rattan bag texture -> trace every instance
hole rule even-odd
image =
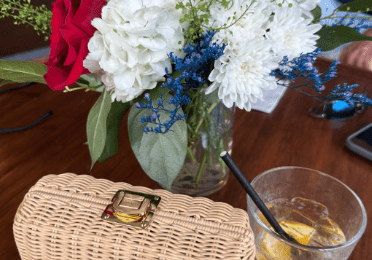
[[[244,210],[235,208],[225,203],[215,202],[206,198],[194,198],[185,195],[173,194],[165,190],[154,190],[143,187],[133,186],[124,182],[116,183],[103,179],[96,179],[92,176],[69,173],[58,175],[48,175],[43,177],[28,191],[15,216],[13,228],[15,240],[22,259],[64,259],[126,259],[193,260],[200,259],[253,260],[255,255],[254,238],[253,233],[249,225],[248,215]],[[149,226],[146,230],[130,227],[117,223],[108,222],[101,219],[102,214],[118,190],[127,190],[159,196],[161,200]]]

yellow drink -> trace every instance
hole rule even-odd
[[[265,204],[276,218],[284,231],[297,240],[300,244],[319,247],[326,246],[337,245],[346,242],[345,235],[336,223],[328,217],[328,209],[323,205],[314,201],[301,198],[294,198],[291,202],[280,199],[278,205],[274,202]],[[268,260],[273,259],[288,260],[292,260],[292,257],[296,250],[272,236],[268,233],[263,231],[261,234],[258,234],[258,238],[260,242],[260,247],[257,253],[258,260]],[[273,230],[270,225],[261,213],[256,214],[266,226]],[[319,212],[311,212],[315,210]]]

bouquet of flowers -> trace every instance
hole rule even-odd
[[[18,10],[19,16],[11,15],[19,22],[30,24],[49,39],[51,50],[48,62],[41,64],[32,62],[0,61],[0,78],[4,79],[3,84],[30,81],[44,83],[54,90],[67,92],[84,89],[102,93],[90,111],[87,121],[87,138],[93,166],[97,161],[103,162],[117,153],[119,126],[125,113],[130,110],[128,122],[129,138],[134,153],[143,169],[153,179],[169,189],[181,169],[186,157],[193,159],[192,148],[198,138],[197,133],[200,128],[210,130],[207,119],[214,108],[220,103],[229,108],[237,107],[250,112],[252,104],[263,97],[263,93],[280,85],[299,91],[300,87],[312,88],[315,94],[306,94],[321,100],[344,100],[349,103],[358,102],[371,106],[372,100],[351,92],[357,85],[338,85],[326,95],[320,94],[324,89],[324,82],[336,77],[337,60],[333,61],[328,70],[320,74],[313,65],[320,51],[331,50],[347,42],[372,40],[359,32],[368,26],[362,17],[337,17],[338,11],[346,11],[350,14],[369,11],[370,1],[357,0],[341,6],[330,15],[323,18],[318,0],[55,0],[52,13],[44,7],[34,8],[29,1],[22,3],[12,0],[0,0],[2,18]],[[217,152],[220,143],[218,139],[204,146],[206,155],[211,144]],[[297,78],[306,78],[306,82],[298,86],[289,85]],[[204,155],[197,174],[208,160]],[[327,25],[321,25],[320,21],[332,21]],[[76,82],[80,87],[71,87]]]

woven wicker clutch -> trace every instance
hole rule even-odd
[[[22,259],[127,259],[189,260],[204,259],[220,259],[229,260],[236,259],[253,260],[255,255],[254,239],[247,214],[244,210],[235,208],[225,203],[214,202],[206,198],[193,198],[185,195],[173,194],[165,190],[154,190],[142,187],[137,187],[124,183],[116,183],[86,175],[78,175],[69,173],[58,175],[48,175],[39,180],[27,193],[16,214],[13,227],[16,244]],[[131,214],[127,215],[114,211],[118,208],[134,210]],[[111,217],[119,222],[124,221],[137,225],[137,227],[108,221]],[[148,225],[145,229],[138,229],[139,221]],[[143,193],[150,195],[139,202],[138,197]],[[147,207],[146,215],[141,215],[137,211]],[[138,192],[133,194],[117,191],[124,190]]]

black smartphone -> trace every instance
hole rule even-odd
[[[371,161],[372,161],[372,123],[371,123],[349,136],[347,138],[345,142],[346,147],[352,151]]]

